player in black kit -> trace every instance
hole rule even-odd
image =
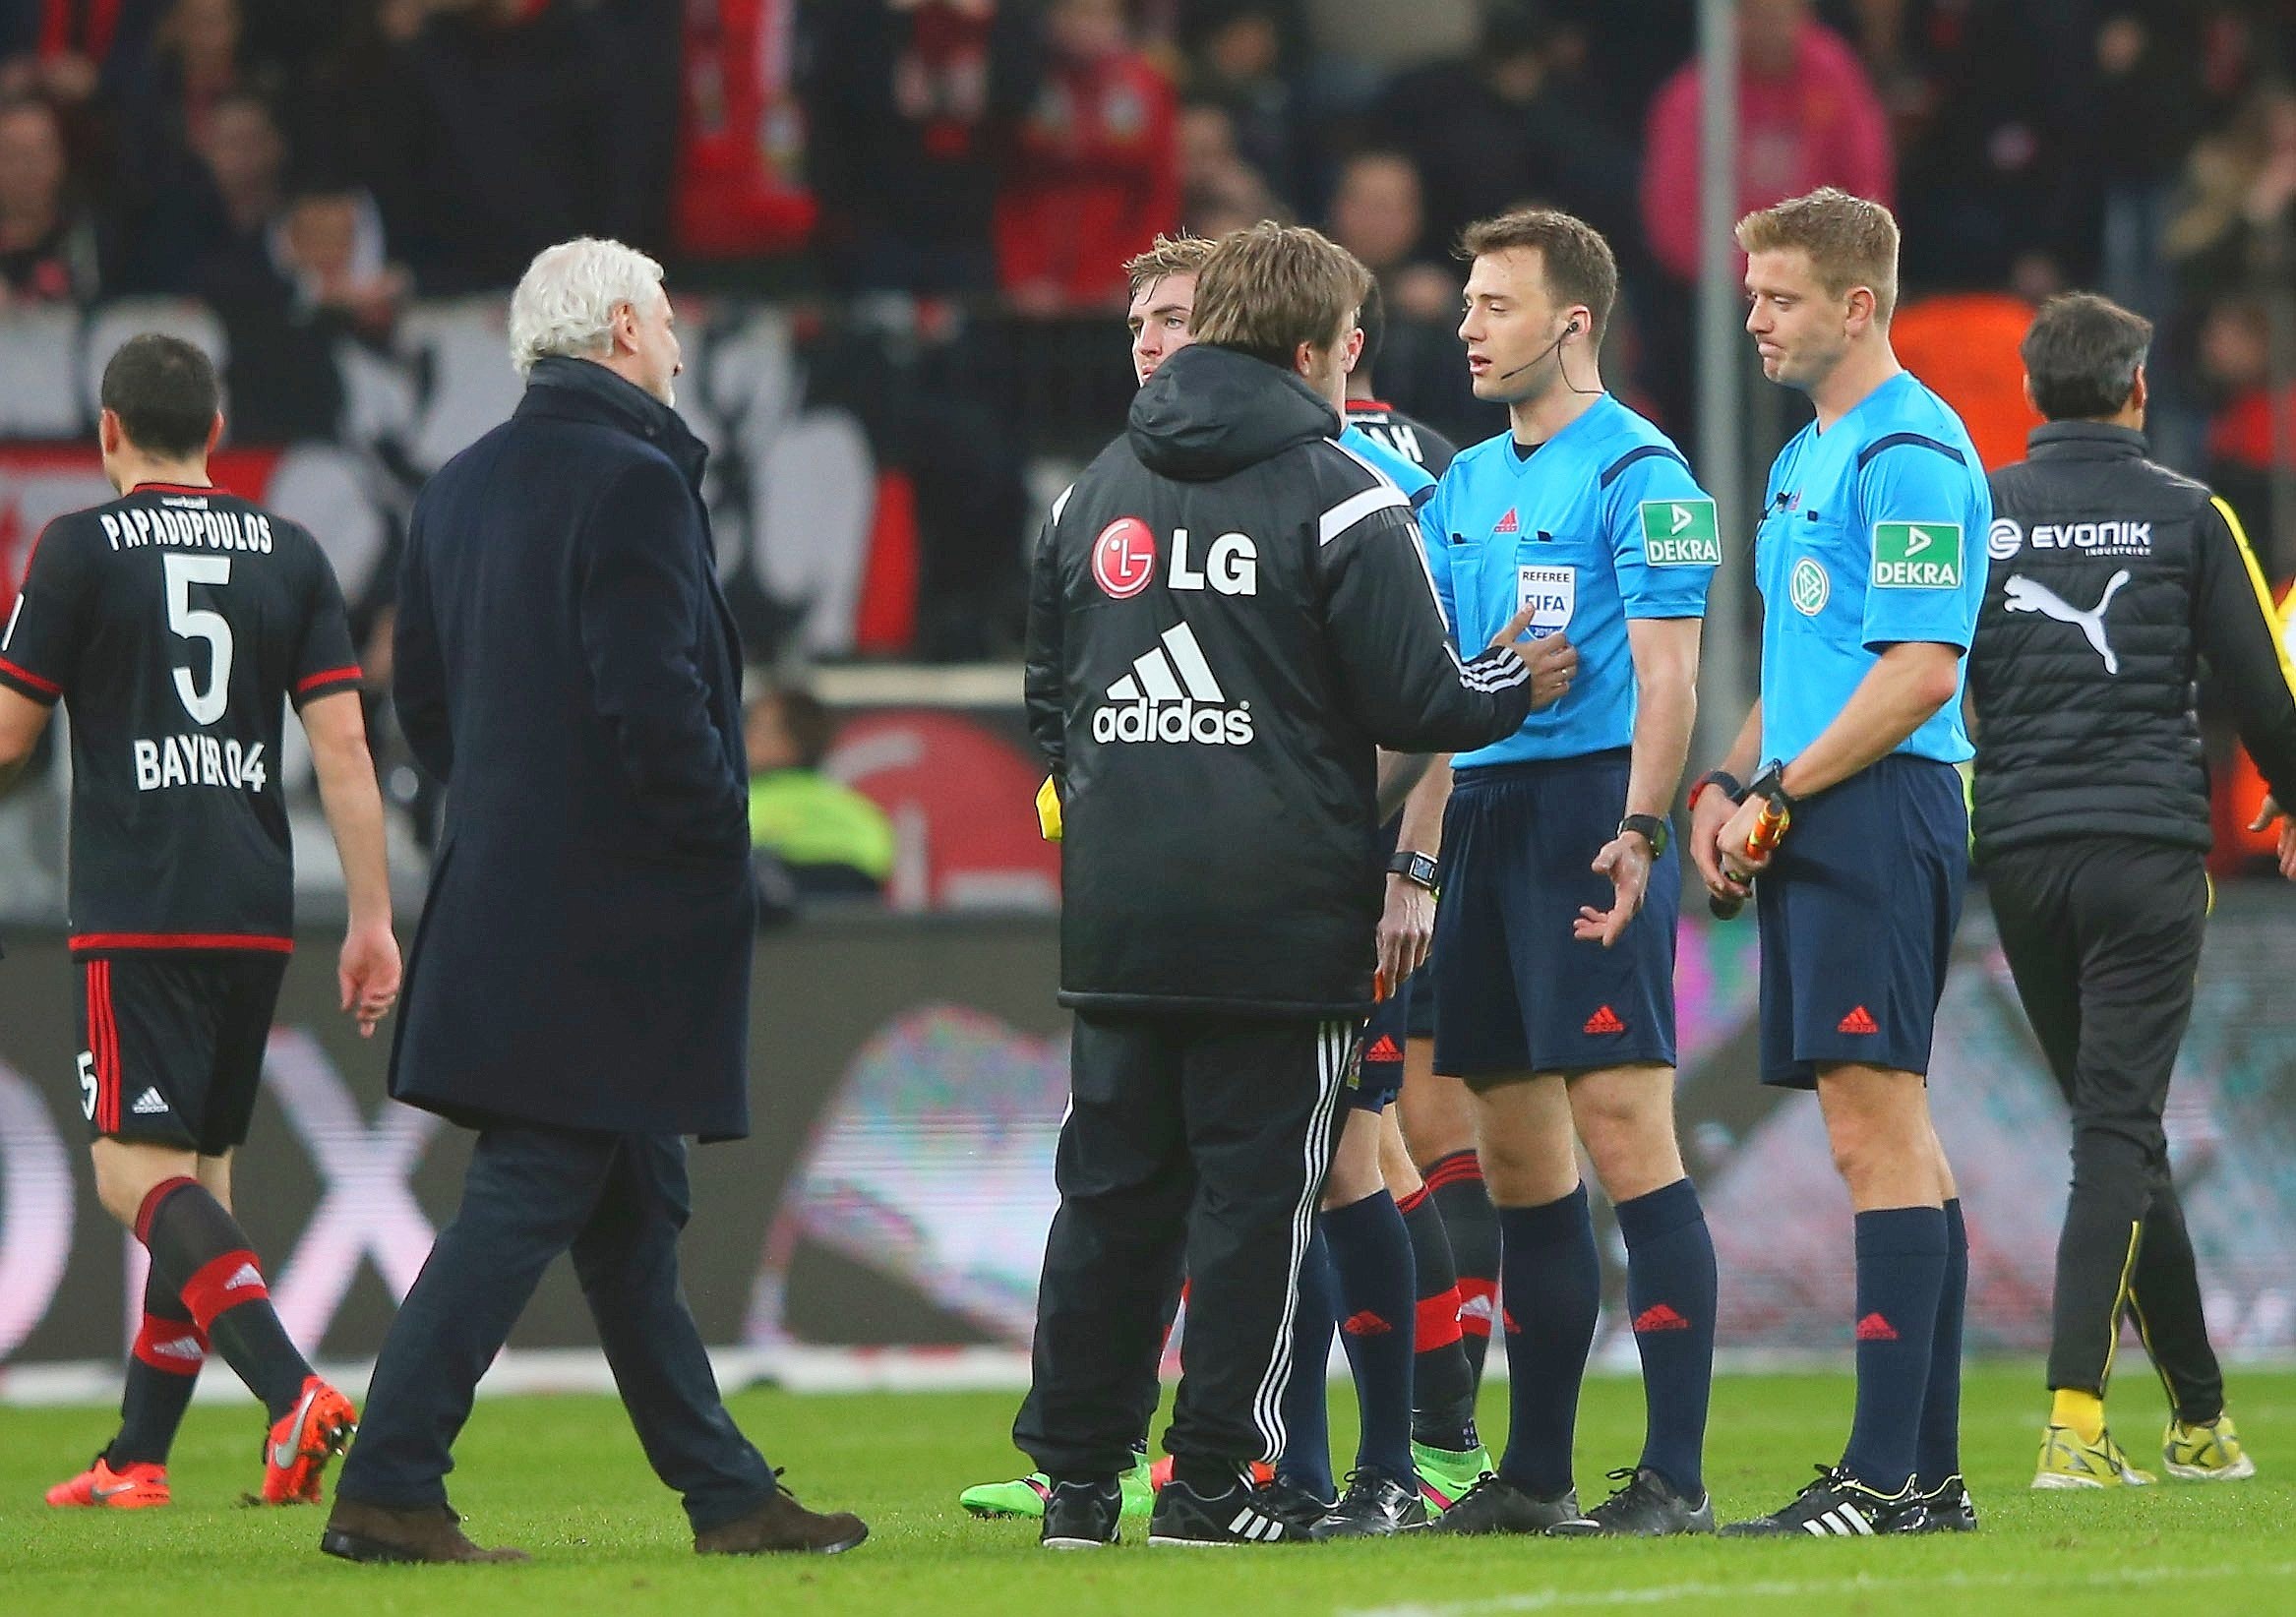
[[[137,1509],[168,1502],[164,1458],[211,1344],[269,1409],[263,1502],[317,1503],[323,1470],[356,1424],[350,1401],[313,1374],[273,1312],[261,1268],[230,1209],[230,1153],[245,1140],[292,933],[291,839],[275,772],[286,701],[297,705],[346,879],[350,923],[337,967],[343,1007],[369,1036],[398,990],[380,797],[366,744],[357,667],[339,586],[308,531],[210,484],[206,461],[222,428],[216,373],[204,353],[171,336],[135,336],[110,359],[100,384],[102,463],[120,499],[58,518],[42,532],[0,645],[0,787],[19,771],[59,700],[70,706],[73,760],[69,916],[80,988],[78,1077],[100,1201],[148,1249],[151,1263],[117,1435],[88,1470],[48,1491],[49,1505]]]

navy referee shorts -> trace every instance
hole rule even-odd
[[[1572,928],[1582,905],[1607,910],[1614,899],[1611,883],[1591,868],[1623,817],[1629,765],[1626,749],[1569,758],[1459,770],[1445,819],[1443,893],[1437,907],[1430,963],[1436,997],[1435,1069],[1471,1084],[1532,1072],[1568,1072],[1675,1061],[1674,963],[1682,880],[1674,848],[1655,859],[1643,907],[1611,949],[1575,938]]]
[[[1935,1019],[1966,884],[1969,856],[1965,803],[1960,773],[1950,764],[1901,753],[1885,757],[1848,780],[1798,805],[1771,867],[1755,882],[1760,930],[1761,1081],[1782,1087],[1815,1088],[1819,1067],[1847,1063],[1927,1074]]]

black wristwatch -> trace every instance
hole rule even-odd
[[[1688,807],[1694,809],[1701,796],[1708,790],[1720,790],[1731,803],[1741,803],[1745,795],[1745,785],[1725,770],[1718,768],[1709,771],[1698,779],[1691,789],[1687,801]]]
[[[1438,878],[1438,865],[1436,859],[1422,853],[1399,849],[1390,859],[1386,867],[1388,873],[1399,875],[1430,892],[1436,891]]]
[[[1761,796],[1790,815],[1799,805],[1782,787],[1782,772],[1785,765],[1782,760],[1772,758],[1747,786],[1746,797]]]
[[[1669,828],[1667,820],[1660,815],[1629,813],[1618,824],[1616,835],[1622,836],[1632,831],[1644,836],[1654,858],[1663,854],[1668,844]]]

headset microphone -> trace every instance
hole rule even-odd
[[[1574,316],[1567,324],[1558,336],[1531,360],[1498,374],[1496,380],[1503,382],[1539,364],[1557,351],[1563,342],[1583,329],[1579,320]],[[1563,383],[1574,392],[1587,393],[1601,392],[1599,389],[1592,389],[1578,388],[1570,379],[1565,369],[1562,374]]]

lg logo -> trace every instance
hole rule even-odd
[[[1122,517],[1109,524],[1095,541],[1091,555],[1095,580],[1106,594],[1118,601],[1138,595],[1153,581],[1156,559],[1155,539],[1145,523],[1134,517]]]
[[[1255,541],[1240,532],[1225,533],[1211,543],[1200,566],[1191,558],[1192,540],[1186,527],[1173,530],[1167,585],[1175,591],[1210,591],[1232,597],[1256,596],[1258,559]],[[1101,590],[1115,600],[1128,599],[1141,593],[1154,579],[1158,556],[1157,542],[1144,521],[1134,517],[1121,517],[1104,527],[1091,548],[1093,575]]]

